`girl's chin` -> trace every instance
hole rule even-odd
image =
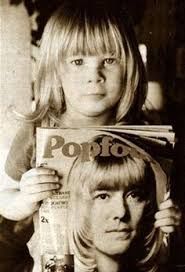
[[[88,105],[86,109],[83,109],[83,113],[81,110],[81,114],[82,114],[87,117],[97,117],[102,116],[107,114],[108,116],[110,113],[110,108],[102,107],[97,107],[97,105],[96,105],[93,107],[89,106],[88,108]]]

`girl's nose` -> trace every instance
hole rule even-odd
[[[96,67],[89,67],[88,70],[87,74],[88,83],[103,83],[105,81],[105,77],[100,67],[98,66],[94,66]]]

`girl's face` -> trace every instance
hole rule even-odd
[[[137,236],[139,223],[143,215],[144,209],[147,201],[143,195],[142,189],[136,187],[131,188],[127,188],[114,190],[106,188],[107,189],[95,190],[93,193],[93,204],[91,214],[91,222],[92,226],[93,242],[97,252],[100,252],[109,256],[112,256],[121,254],[126,253],[135,237]]]
[[[110,114],[110,110],[114,107],[119,100],[122,94],[123,68],[120,59],[116,57],[112,54],[103,54],[101,55],[85,55],[69,56],[65,58],[62,62],[60,71],[60,75],[63,89],[65,97],[66,107],[66,113],[75,118],[85,117],[89,118],[98,117],[103,115]]]

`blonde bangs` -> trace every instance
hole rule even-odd
[[[98,23],[94,25],[85,18],[83,25],[80,20],[76,20],[69,22],[65,29],[65,32],[62,28],[59,36],[58,34],[58,55],[57,60],[58,58],[59,63],[63,57],[67,56],[80,55],[80,54],[85,55],[99,55],[108,53],[112,54],[117,57],[122,59],[125,58],[125,54],[123,48],[122,42],[122,38],[119,31],[115,25],[113,25],[109,20],[108,23],[103,21]]]

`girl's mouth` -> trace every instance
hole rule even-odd
[[[88,93],[84,95],[86,96],[103,96],[106,94],[103,92],[91,92],[93,93]]]

